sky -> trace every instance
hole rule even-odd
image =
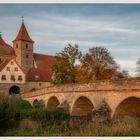
[[[136,66],[136,62],[140,56],[140,4],[0,4],[0,30],[5,41],[11,45],[17,34],[21,25],[22,20],[20,16],[24,16],[24,22],[27,29],[29,33],[31,38],[35,41],[34,46],[34,52],[36,52],[50,55],[54,55],[58,52],[62,51],[65,46],[69,43],[73,44],[78,44],[79,48],[82,52],[84,54],[88,52],[89,48],[96,47],[98,46],[107,48],[116,61],[119,65],[121,69],[119,70],[127,70],[131,75],[135,75]]]

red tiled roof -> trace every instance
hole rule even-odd
[[[7,59],[2,63],[0,63],[0,71],[8,64],[11,59]]]
[[[17,37],[13,40],[14,41],[12,42],[21,40],[31,42],[33,43],[34,42],[30,37],[24,24],[24,23],[23,21],[19,31]]]
[[[50,70],[49,72],[48,70],[41,68],[32,68],[27,72],[26,77],[27,81],[37,81],[46,82],[50,82],[51,80]]]
[[[37,68],[31,68],[28,72],[26,76],[27,80],[30,81],[49,81],[47,82],[51,81],[52,71],[52,66],[57,62],[54,56],[45,55],[41,54],[34,53],[34,56],[35,62],[37,66]],[[37,79],[35,76],[35,75],[39,77]]]
[[[3,39],[0,34],[0,45],[3,46],[8,46],[8,45]]]
[[[44,69],[51,70],[53,65],[56,64],[57,61],[55,57],[53,56],[40,54],[34,53],[34,57],[36,64],[38,68],[43,68]]]
[[[4,55],[15,56],[15,53],[12,47],[4,41],[2,37],[0,35],[0,54]]]

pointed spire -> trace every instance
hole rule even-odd
[[[30,37],[25,26],[23,16],[22,17],[22,23],[19,31],[17,36],[13,41],[13,42],[21,40],[23,41],[27,41],[33,43],[35,42],[30,38]]]
[[[22,20],[22,23],[24,23],[24,16],[21,16]]]

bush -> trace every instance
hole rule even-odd
[[[19,102],[19,108],[22,109],[31,109],[32,107],[30,103],[28,101],[24,100],[21,99]]]
[[[61,112],[58,111],[54,109],[49,109],[51,110],[43,108],[39,108],[37,109],[32,109],[22,110],[20,113],[21,118],[28,118],[40,121],[40,120],[44,120],[45,119],[54,121],[55,120],[64,120],[69,118],[69,114],[68,114]]]
[[[24,109],[31,108],[31,105],[26,101],[22,100],[20,96],[18,95],[9,95],[11,96],[4,94],[0,94],[0,125],[1,123],[0,128],[2,130],[4,130],[12,126],[13,127],[17,127],[18,124],[20,119],[20,111]]]

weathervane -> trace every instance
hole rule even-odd
[[[24,21],[24,16],[21,16],[22,20],[23,23]]]

